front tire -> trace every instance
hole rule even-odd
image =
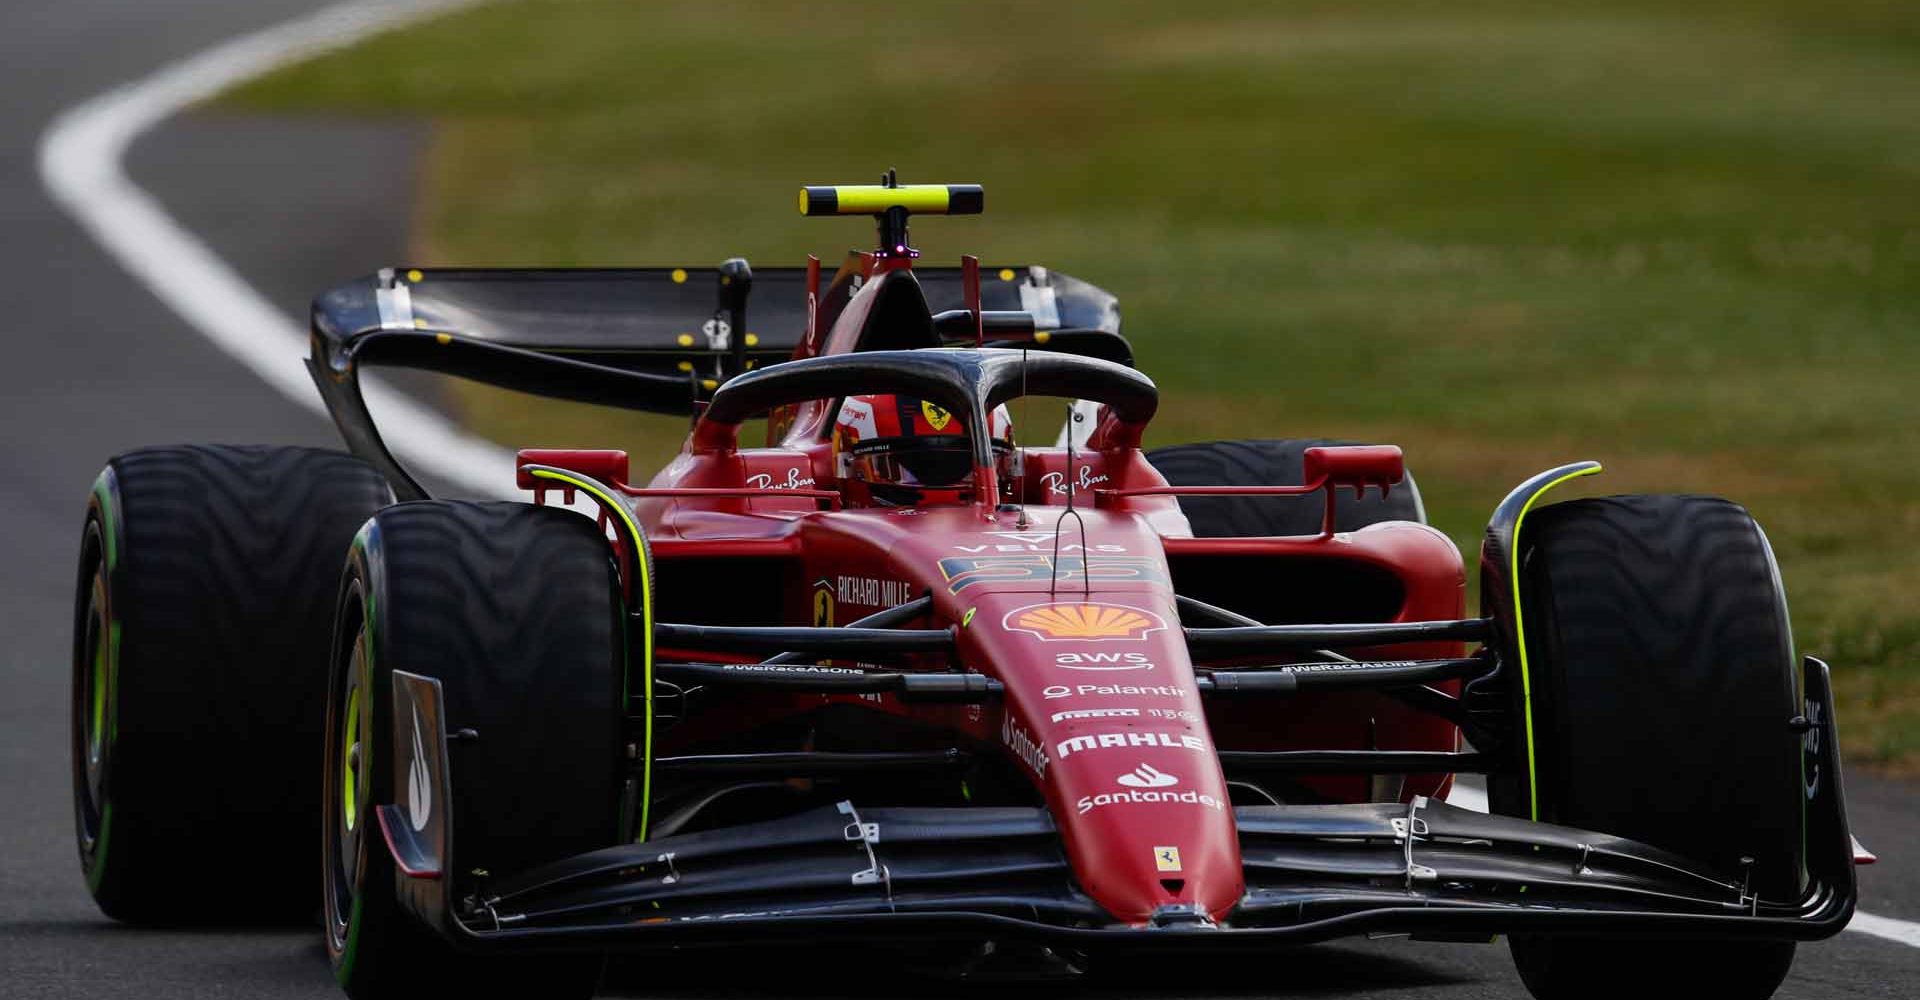
[[[324,900],[326,945],[337,981],[355,998],[450,996],[589,996],[600,972],[595,956],[489,958],[459,955],[400,905],[393,859],[373,819],[373,806],[397,801],[388,753],[393,745],[392,676],[395,669],[441,679],[448,730],[476,733],[450,747],[451,812],[460,872],[445,872],[451,899],[476,890],[477,868],[493,879],[618,842],[626,663],[625,611],[611,549],[592,521],[568,510],[519,504],[430,501],[392,506],[369,521],[355,539],[339,593],[324,770]]]
[[[1712,497],[1625,496],[1571,501],[1545,508],[1525,523],[1519,547],[1528,677],[1537,819],[1636,839],[1690,858],[1735,883],[1750,875],[1752,889],[1770,902],[1793,902],[1801,892],[1803,808],[1800,741],[1788,721],[1801,712],[1799,679],[1782,587],[1767,538],[1742,506]],[[1739,1000],[1771,997],[1792,964],[1792,941],[1676,941],[1514,936],[1509,944],[1524,982],[1539,1000],[1686,992]],[[1492,785],[1494,811],[1530,817],[1536,810],[1527,786],[1516,782]]]

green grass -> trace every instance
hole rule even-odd
[[[1594,489],[1713,491],[1748,503],[1778,547],[1803,649],[1834,657],[1852,753],[1894,767],[1920,764],[1920,383],[1920,5],[1871,0],[1543,5],[1534,3],[922,4],[836,9],[816,5],[525,0],[481,7],[259,80],[224,99],[230,109],[431,117],[439,129],[422,182],[419,258],[476,265],[708,264],[736,254],[770,265],[867,242],[866,222],[801,220],[791,206],[799,183],[865,182],[892,165],[909,181],[981,181],[990,194],[983,219],[921,219],[914,233],[930,260],[1040,261],[1117,291],[1142,365],[1168,392],[1154,440],[1328,434],[1405,445],[1437,523],[1471,553],[1488,511],[1510,485],[1543,466],[1591,456],[1609,464]],[[683,423],[601,418],[464,391],[472,423],[510,443],[600,444],[611,435],[652,460],[674,447]]]

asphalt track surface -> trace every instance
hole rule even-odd
[[[242,928],[148,932],[103,919],[86,896],[72,847],[66,712],[75,544],[87,486],[107,456],[139,445],[186,441],[245,441],[335,445],[331,426],[271,390],[169,313],[48,200],[36,176],[35,145],[59,110],[232,36],[275,24],[316,6],[302,0],[170,0],[165,4],[87,0],[13,0],[0,11],[0,314],[5,320],[0,399],[0,637],[0,997],[334,997],[314,928]],[[173,122],[134,147],[128,164],[132,176],[275,303],[299,317],[315,289],[405,257],[412,166],[426,132],[409,123],[291,122],[196,116]],[[1222,960],[1142,959],[1071,983],[974,985],[918,976],[907,961],[861,948],[747,956],[732,952],[626,963],[608,992],[655,996],[1012,995],[1146,997],[1347,996],[1413,998],[1524,997],[1504,948],[1389,941],[1347,942]],[[1920,787],[1853,776],[1849,788],[1855,830],[1885,861],[1862,872],[1863,911],[1920,922]],[[1805,945],[1782,997],[1920,997],[1920,949],[1850,931],[1831,941]]]

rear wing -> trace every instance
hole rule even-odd
[[[664,414],[691,415],[729,375],[789,359],[807,334],[809,303],[815,299],[807,268],[748,269],[743,260],[711,268],[560,269],[457,269],[389,268],[324,292],[312,304],[310,370],[350,449],[386,473],[402,500],[427,495],[385,449],[366,409],[357,381],[361,365],[427,369],[543,396]],[[1095,353],[1130,364],[1114,296],[1086,282],[1036,266],[982,268],[981,311],[1031,314],[1035,349]],[[967,306],[961,268],[914,268],[933,314]],[[818,296],[817,329],[826,330],[865,279],[856,253]],[[1051,331],[1086,331],[1091,337],[1051,336]],[[745,326],[743,343],[733,341],[735,325]]]

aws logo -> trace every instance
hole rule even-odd
[[[1078,641],[1141,640],[1152,632],[1166,628],[1165,621],[1153,612],[1127,605],[1095,602],[1037,604],[1014,609],[1003,617],[1003,627],[1011,631],[1025,632],[1043,641]]]
[[[1057,654],[1054,665],[1065,669],[1094,671],[1110,671],[1153,670],[1156,666],[1146,654],[1134,652],[1070,652]]]

